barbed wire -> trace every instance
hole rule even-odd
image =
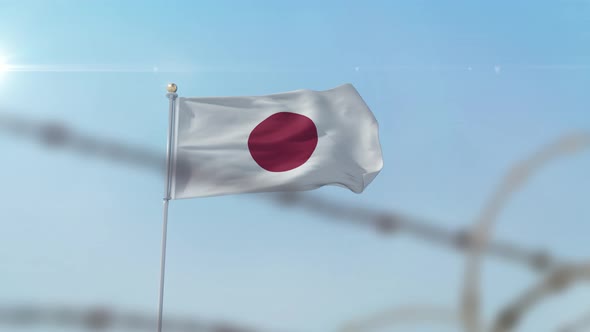
[[[81,308],[77,306],[56,306],[22,305],[18,306],[12,305],[0,305],[0,322],[5,325],[17,328],[40,326],[66,329],[79,328],[96,331],[104,331],[114,328],[141,331],[153,331],[157,325],[153,315],[143,313],[120,311],[104,306]],[[212,322],[190,318],[174,318],[166,317],[163,322],[166,331],[179,332],[270,332],[270,330],[255,329],[226,322]]]
[[[314,194],[295,192],[258,195],[285,207],[298,208],[339,223],[367,228],[383,235],[405,234],[425,242],[456,250],[467,255],[464,274],[465,282],[461,293],[458,312],[434,306],[408,307],[382,312],[346,325],[346,331],[362,331],[399,323],[399,320],[433,320],[447,323],[458,319],[466,332],[479,332],[482,328],[479,316],[480,291],[479,284],[482,254],[485,254],[528,267],[541,275],[542,280],[499,312],[491,328],[493,332],[512,331],[518,321],[532,306],[545,298],[548,294],[558,292],[574,282],[590,278],[590,266],[573,264],[562,258],[555,257],[546,250],[532,250],[513,243],[499,240],[491,241],[492,229],[498,214],[514,192],[522,186],[533,172],[549,161],[569,153],[577,152],[590,146],[590,133],[578,133],[563,137],[513,167],[495,191],[472,227],[453,230],[440,226],[436,223],[401,213],[333,202]],[[163,175],[165,161],[161,153],[141,146],[122,143],[116,140],[95,137],[75,130],[58,121],[36,121],[12,114],[0,114],[0,131],[35,140],[47,147],[64,148],[77,154],[92,156],[156,171]],[[221,329],[226,327],[197,325],[191,325],[192,330],[178,330],[211,332],[256,331],[260,330]],[[588,320],[581,320],[564,327],[560,331],[573,331]],[[78,324],[83,321],[82,317],[87,317],[86,324],[90,324],[89,312],[77,314]],[[110,315],[106,321],[114,322]],[[0,319],[6,318],[0,312]]]
[[[59,149],[65,149],[73,153],[83,156],[90,156],[151,170],[161,173],[165,172],[165,159],[160,152],[137,145],[123,143],[119,140],[96,137],[74,129],[59,121],[42,121],[30,119],[19,115],[7,113],[0,113],[0,131],[15,136],[33,140],[48,148]]]
[[[383,328],[407,324],[424,323],[436,323],[436,324],[453,326],[457,325],[459,321],[457,311],[442,306],[422,305],[409,305],[377,313],[369,317],[359,320],[347,322],[338,332],[358,332],[378,330]]]
[[[536,171],[549,162],[566,155],[578,152],[590,147],[590,133],[577,133],[567,135],[544,147],[529,157],[514,165],[500,183],[488,202],[484,207],[475,223],[473,235],[474,245],[469,247],[461,299],[461,313],[464,331],[475,332],[481,331],[480,314],[480,297],[479,284],[481,264],[481,255],[492,235],[492,230],[498,215],[511,197],[514,192],[521,188],[532,175]]]
[[[468,250],[473,244],[472,238],[468,229],[451,230],[428,221],[400,213],[369,209],[351,204],[344,205],[327,200],[312,194],[290,193],[280,193],[273,196],[274,200],[285,206],[301,208],[319,215],[327,217],[340,223],[348,222],[353,225],[370,228],[383,235],[407,234],[419,240],[462,252]],[[531,250],[512,243],[499,240],[487,244],[486,253],[513,263],[522,264],[536,271],[543,271],[561,263],[563,259],[556,258],[544,250]]]
[[[427,221],[397,212],[375,210],[360,206],[331,202],[316,195],[298,192],[289,192],[259,195],[285,207],[299,208],[341,223],[347,222],[354,225],[371,229],[383,235],[407,234],[420,240],[463,252],[471,245],[471,237],[468,229],[449,230],[431,221]],[[162,174],[165,170],[165,159],[162,153],[149,148],[123,143],[117,140],[95,137],[76,130],[59,121],[40,121],[5,112],[0,114],[0,131],[27,139],[32,139],[46,147],[56,149],[61,148],[83,156],[90,156],[132,166],[136,166]],[[521,264],[533,269],[542,271],[560,262],[559,258],[554,257],[545,250],[531,250],[515,244],[499,240],[486,245],[486,253],[512,263]],[[178,161],[181,168],[183,161]]]
[[[545,163],[564,155],[577,152],[590,147],[590,133],[577,133],[562,137],[513,167],[501,182],[489,203],[485,205],[479,218],[477,219],[472,233],[468,233],[469,245],[463,247],[467,252],[467,262],[465,270],[465,280],[460,303],[460,322],[465,332],[481,331],[482,327],[479,318],[479,304],[480,300],[479,279],[481,264],[481,255],[485,249],[489,250],[492,227],[495,219],[512,194],[525,183],[528,178]],[[590,279],[590,263],[578,265],[561,261],[553,264],[540,271],[542,275],[546,276],[541,283],[530,290],[500,311],[490,331],[495,332],[507,332],[512,331],[520,317],[524,315],[532,306],[543,299],[546,294],[558,292],[576,281]],[[429,305],[423,305],[408,312],[406,308],[399,308],[375,314],[367,318],[347,324],[342,332],[360,332],[369,331],[379,327],[392,326],[409,320],[399,313],[406,313],[411,318],[421,318],[410,320],[422,323],[429,321],[436,320],[446,324],[453,321],[454,314],[452,310]],[[581,320],[565,327],[565,331],[589,324],[590,320]],[[513,257],[513,251],[507,250],[512,253],[509,257]]]
[[[580,264],[570,264],[560,267],[549,273],[537,283],[525,291],[509,304],[500,310],[492,325],[491,332],[512,332],[524,315],[548,296],[554,294],[562,292],[577,282],[590,282],[590,262],[585,262]]]

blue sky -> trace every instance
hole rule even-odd
[[[13,69],[0,74],[0,109],[32,119],[64,122],[82,132],[165,152],[167,101],[164,96],[167,82],[177,82],[181,96],[259,95],[305,88],[323,90],[348,82],[354,84],[379,121],[385,168],[361,196],[338,188],[323,188],[311,193],[334,201],[412,214],[454,230],[470,223],[509,166],[562,135],[590,129],[590,2],[585,0],[476,2],[470,1],[55,1],[0,1],[0,56]],[[254,194],[171,202],[165,313],[232,321],[289,331],[334,331],[345,322],[388,308],[411,303],[431,303],[453,307],[457,305],[464,261],[459,254],[406,236],[384,237],[300,210],[278,206]],[[1,202],[0,263],[0,299],[6,303],[73,304],[83,306],[102,304],[156,313],[163,179],[152,171],[40,146],[31,141],[2,134]],[[555,162],[541,171],[516,195],[500,218],[496,236],[534,248],[545,248],[565,257],[582,259],[590,255],[587,245],[590,156],[587,152]],[[486,262],[484,282],[486,319],[536,278],[526,269],[492,259]],[[536,309],[522,323],[522,331],[543,331],[589,310],[590,292],[582,287]],[[415,331],[444,331],[441,327],[421,324]]]

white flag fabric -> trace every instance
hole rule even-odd
[[[376,119],[354,87],[350,83],[325,91],[300,90],[264,96],[240,97],[177,98],[177,110],[172,153],[171,199],[179,199],[251,192],[292,191],[310,190],[326,185],[336,185],[345,187],[356,193],[362,192],[381,170],[383,163]]]

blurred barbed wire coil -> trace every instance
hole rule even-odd
[[[498,214],[514,192],[523,186],[532,173],[549,161],[590,147],[590,133],[576,133],[562,137],[515,165],[501,181],[473,224],[460,229],[450,230],[436,223],[395,211],[387,211],[333,202],[313,194],[303,193],[282,193],[257,195],[287,208],[299,208],[337,223],[370,229],[380,234],[389,236],[404,234],[425,242],[454,250],[466,255],[463,287],[460,292],[458,311],[429,305],[398,308],[383,311],[368,317],[351,321],[342,328],[340,332],[359,332],[396,325],[403,321],[434,321],[446,324],[459,324],[467,332],[478,332],[484,330],[494,332],[504,332],[513,331],[522,317],[532,308],[551,294],[556,294],[577,282],[590,281],[590,268],[588,263],[577,264],[556,256],[546,249],[531,250],[514,243],[491,239],[493,227]],[[49,148],[60,148],[78,154],[112,161],[153,171],[163,176],[165,160],[162,153],[146,147],[122,143],[118,140],[99,138],[76,130],[59,121],[37,121],[22,116],[4,112],[0,114],[0,132],[36,141]],[[78,310],[72,308],[10,307],[0,307],[0,322],[13,326],[42,323],[64,327],[75,326],[98,330],[117,326],[125,328],[140,330],[152,329],[156,322],[148,315],[116,312],[105,308]],[[526,266],[539,275],[539,281],[514,299],[498,312],[489,328],[483,326],[480,317],[481,292],[478,287],[483,254],[500,258],[507,262]],[[259,331],[221,323],[208,323],[187,319],[166,320],[169,331],[232,332]],[[571,323],[562,324],[557,332],[568,332],[579,331],[590,325],[590,315],[582,317]]]

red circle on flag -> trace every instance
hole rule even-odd
[[[317,146],[318,138],[317,129],[313,121],[304,115],[288,112],[280,112],[270,116],[257,125],[250,134],[248,141],[248,147],[251,154],[256,163],[267,171],[276,172],[282,172],[294,169],[304,164],[311,156]]]

